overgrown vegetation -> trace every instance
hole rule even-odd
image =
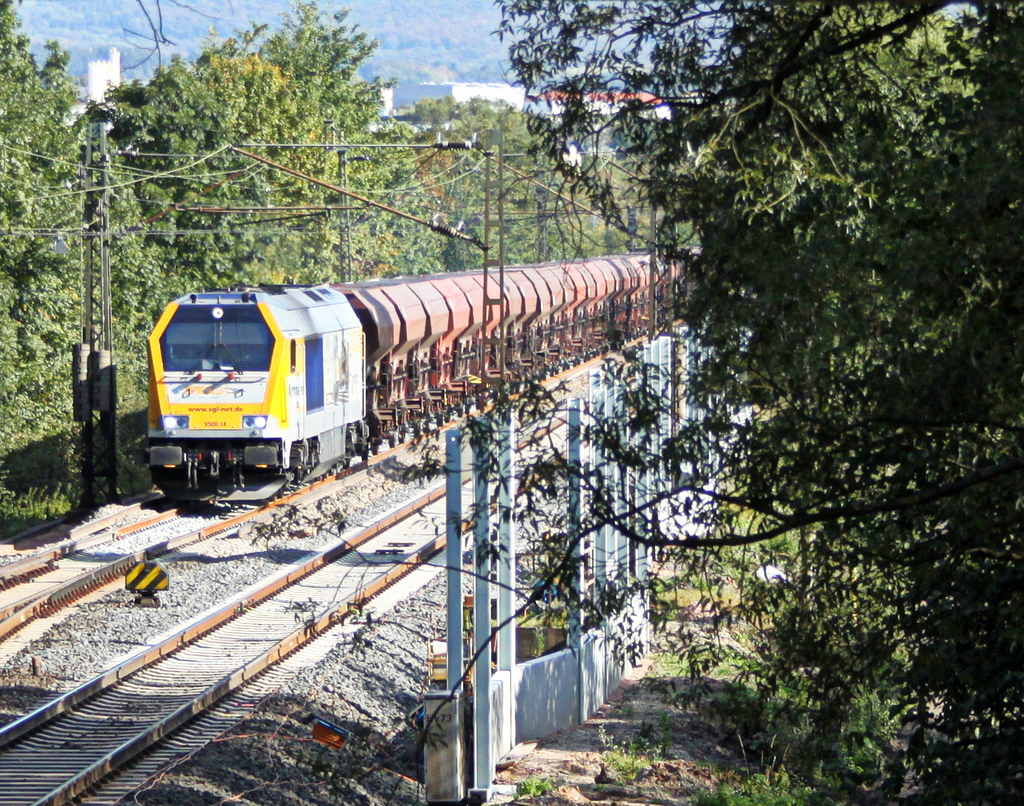
[[[695,800],[696,806],[802,806],[821,803],[807,787],[795,785],[783,770],[772,775],[755,774],[745,778],[736,786],[722,785],[712,794],[698,794]]]
[[[516,798],[525,798],[541,796],[552,790],[554,786],[552,782],[544,778],[533,777],[529,777],[519,783],[516,787],[515,794]]]
[[[1013,5],[606,3],[508,0],[502,2],[514,69],[530,94],[559,98],[562,114],[534,122],[534,129],[552,156],[572,140],[584,144],[584,164],[564,171],[604,214],[624,222],[637,196],[658,208],[661,253],[683,269],[677,295],[680,430],[670,439],[644,441],[643,428],[663,406],[643,383],[630,386],[619,423],[596,424],[589,434],[607,463],[638,479],[650,470],[670,483],[649,506],[629,499],[625,515],[594,477],[583,535],[610,524],[633,543],[670,552],[687,576],[701,581],[713,626],[742,625],[739,648],[693,635],[680,647],[695,674],[731,662],[740,676],[729,694],[758,750],[785,749],[787,770],[849,790],[876,782],[892,797],[913,780],[913,804],[1018,803],[1024,795],[1019,713],[1024,704],[1021,586],[1021,377],[1021,133],[1024,15]],[[907,743],[890,745],[898,727]]]

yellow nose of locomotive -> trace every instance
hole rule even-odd
[[[274,410],[274,357],[280,336],[263,306],[250,294],[227,295],[196,295],[169,305],[150,337],[149,463],[154,482],[174,497],[189,499],[250,497],[244,493],[251,487],[252,497],[266,497],[284,485],[279,431],[284,417]]]

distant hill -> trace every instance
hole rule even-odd
[[[504,81],[507,51],[493,34],[501,18],[493,0],[349,0],[332,4],[322,2],[324,10],[351,9],[347,21],[380,42],[378,53],[362,70],[363,77],[397,78],[402,83],[461,81]],[[17,9],[25,34],[29,36],[37,55],[43,53],[46,40],[55,40],[72,55],[71,73],[83,76],[89,60],[106,58],[110,47],[119,48],[127,77],[144,78],[157,66],[156,57],[146,60],[148,26],[136,0],[23,0]],[[164,34],[176,44],[162,49],[166,61],[174,51],[189,57],[196,55],[212,28],[222,38],[249,27],[250,22],[277,24],[290,5],[289,0],[188,0],[177,5],[171,0],[163,0]]]

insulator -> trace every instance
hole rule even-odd
[[[108,412],[113,410],[113,376],[115,369],[112,365],[111,350],[97,350],[94,355],[95,363],[95,371],[92,379],[93,385],[93,405],[95,411]]]
[[[85,422],[89,420],[91,411],[89,381],[89,360],[91,349],[91,345],[87,343],[82,343],[74,345],[73,358],[73,416],[76,421]]]

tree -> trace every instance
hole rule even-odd
[[[502,4],[514,69],[532,95],[557,99],[561,112],[536,122],[547,153],[604,135],[620,144],[631,191],[659,211],[658,248],[686,268],[680,315],[690,339],[684,388],[697,413],[657,455],[622,455],[620,462],[655,463],[678,482],[667,500],[685,512],[689,526],[672,534],[646,510],[626,519],[598,510],[637,541],[674,548],[684,562],[741,581],[738,611],[760,631],[760,685],[800,693],[798,708],[819,748],[863,739],[863,694],[876,691],[910,729],[909,746],[889,772],[897,791],[907,766],[921,784],[912,799],[929,803],[1016,803],[1023,792],[1020,714],[1024,706],[1019,481],[1024,465],[1020,404],[1024,360],[1020,351],[1022,92],[1019,81],[1024,21],[1018,8],[917,6],[638,2],[596,4],[563,0],[510,0]],[[574,178],[607,215],[624,220],[623,187],[593,160]],[[758,581],[750,572],[769,559],[786,573],[783,585]],[[746,571],[735,565],[737,551],[746,553]]]
[[[338,204],[338,199],[316,187],[281,174],[275,176],[226,150],[232,144],[247,142],[282,143],[324,143],[332,137],[362,138],[378,114],[380,85],[356,80],[356,69],[375,49],[371,40],[344,25],[344,11],[328,18],[315,3],[296,3],[277,31],[254,23],[250,29],[224,41],[210,40],[194,64],[176,57],[147,84],[133,83],[112,92],[106,107],[95,112],[112,123],[111,139],[139,155],[127,159],[126,168],[156,173],[152,179],[135,184],[137,198],[146,200],[139,210],[126,211],[150,224],[150,246],[164,245],[162,262],[175,266],[180,289],[264,280],[326,279],[334,274],[334,227],[324,214],[277,216],[270,227],[259,225],[251,215],[195,212],[200,207],[226,208]],[[264,153],[306,173],[336,181],[335,155],[324,149],[277,150]],[[268,266],[261,261],[263,248],[274,244],[278,265]],[[178,159],[187,169],[167,162]]]
[[[54,121],[69,121],[74,94],[66,73],[67,56],[51,43],[45,65],[38,67],[30,52],[27,38],[19,35],[12,2],[0,2],[0,254],[0,408],[5,414],[0,420],[0,513],[15,522],[33,514],[25,503],[39,497],[40,492],[68,495],[67,483],[61,484],[60,468],[71,460],[70,420],[70,384],[57,369],[69,365],[69,345],[78,340],[80,279],[75,262],[54,253],[55,231],[71,232],[79,227],[73,187],[77,158],[77,126],[54,125]],[[69,238],[71,250],[79,245]],[[32,443],[48,438],[46,445]]]

